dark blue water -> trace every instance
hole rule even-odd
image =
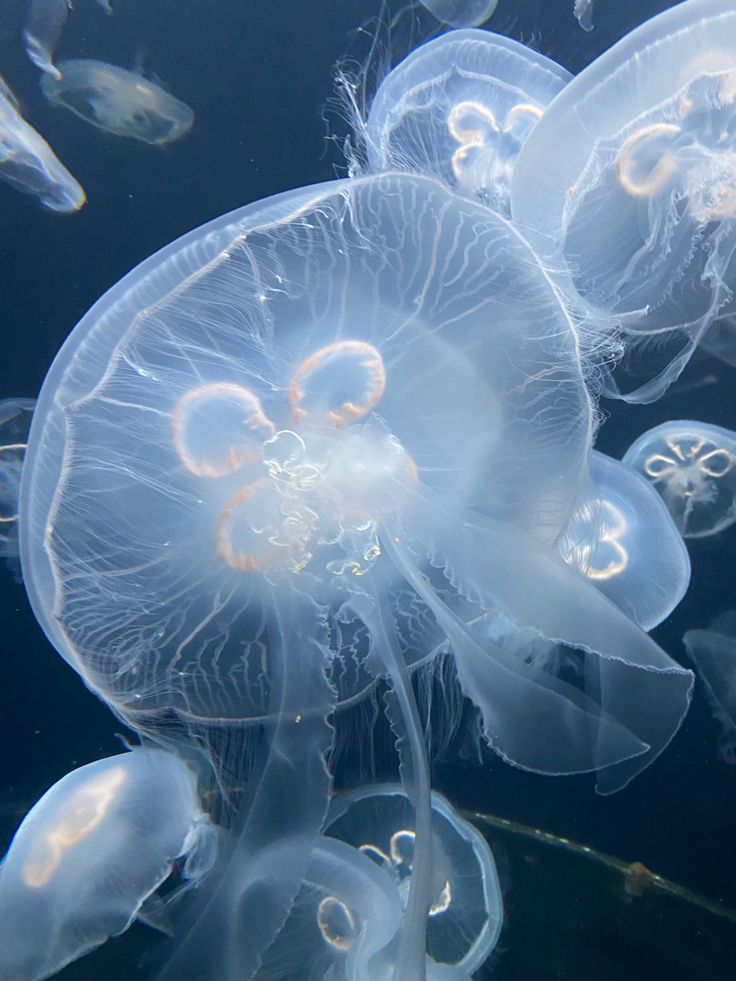
[[[79,215],[58,217],[0,184],[0,332],[0,397],[35,396],[55,351],[92,302],[140,260],[187,230],[235,207],[282,190],[331,178],[342,171],[339,146],[325,137],[341,128],[339,116],[329,112],[335,62],[346,55],[364,58],[367,38],[355,32],[378,8],[371,0],[271,0],[117,0],[114,19],[105,18],[90,0],[78,0],[58,55],[95,57],[130,66],[139,58],[196,111],[196,125],[188,138],[163,150],[107,136],[44,104],[20,43],[23,3],[5,0],[0,17],[0,69],[18,93],[28,119],[41,130],[88,192],[89,204]],[[647,866],[664,876],[736,910],[736,772],[717,757],[717,730],[699,690],[689,716],[668,751],[627,789],[610,799],[596,798],[589,779],[544,779],[512,769],[495,759],[476,769],[451,760],[436,765],[435,783],[456,806],[502,815]],[[683,901],[647,893],[638,899],[626,895],[621,877],[603,866],[505,832],[489,832],[504,884],[508,920],[497,951],[478,977],[499,979],[647,979],[727,981],[733,977],[736,925]],[[51,649],[31,615],[22,588],[0,569],[3,680],[0,689],[0,843],[3,849],[22,814],[47,786],[74,767],[117,751],[120,726]],[[575,72],[647,16],[670,5],[660,0],[598,0],[595,32],[585,35],[571,16],[572,0],[502,0],[491,27],[536,46]],[[617,457],[640,432],[670,418],[694,418],[736,429],[736,370],[699,356],[667,397],[650,407],[603,406],[610,416],[600,434],[598,448]],[[673,657],[683,660],[682,634],[736,604],[735,529],[689,545],[694,574],[688,596],[654,636]],[[159,940],[142,926],[63,972],[64,980],[146,978],[143,954]],[[420,17],[413,29],[415,41],[437,29]],[[400,55],[406,20],[393,33],[394,54]]]

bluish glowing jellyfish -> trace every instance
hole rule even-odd
[[[661,495],[681,535],[686,538],[706,537],[722,531],[736,521],[736,433],[720,427],[696,421],[669,421],[644,433],[629,447],[622,461],[648,479]]]
[[[598,588],[645,630],[650,630],[665,619],[684,596],[690,581],[690,560],[682,538],[661,498],[648,481],[628,466],[594,451],[591,457],[590,480],[558,545],[562,558]]]
[[[702,683],[716,720],[721,727],[720,752],[723,759],[730,764],[736,763],[736,611],[727,611],[714,619],[707,629],[695,629],[686,632],[683,638],[684,645],[697,670],[697,674]]]
[[[79,210],[86,202],[85,192],[76,180],[57,158],[50,147],[37,131],[20,114],[18,102],[4,79],[0,75],[0,179],[19,190],[36,196],[45,207],[58,212],[73,212]]]
[[[482,24],[492,16],[497,6],[498,0],[421,0],[422,5],[440,21],[453,27],[460,28],[476,27]]]
[[[370,170],[403,170],[433,176],[462,193],[474,196],[506,216],[510,211],[510,188],[517,156],[547,106],[571,78],[569,73],[549,59],[511,39],[485,31],[465,30],[449,33],[420,46],[386,76],[373,100],[365,129],[366,151]]]
[[[130,138],[161,147],[181,138],[188,133],[194,123],[194,114],[190,107],[138,72],[134,72],[103,62],[90,59],[75,59],[58,63],[58,77],[48,74],[43,76],[41,86],[44,94],[51,104],[67,109],[87,122],[114,135]]]
[[[557,268],[567,268],[572,285],[604,329],[613,322],[621,327],[627,352],[608,385],[609,394],[640,402],[655,400],[677,378],[706,330],[717,318],[735,312],[732,286],[736,270],[736,14],[732,0],[687,0],[635,29],[579,74],[551,104],[522,149],[515,169],[512,193],[512,214],[539,251]]]
[[[176,757],[159,750],[137,749],[80,767],[59,780],[36,804],[21,823],[0,868],[0,978],[6,981],[45,979],[110,938],[124,932],[174,870],[179,860],[183,860],[179,889],[169,899],[196,884],[212,868],[217,848],[217,834],[199,806],[193,773]]]

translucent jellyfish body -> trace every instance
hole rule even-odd
[[[598,588],[645,630],[650,630],[669,615],[685,594],[690,580],[690,560],[682,538],[661,498],[650,484],[628,466],[597,452],[592,453],[590,471],[590,486],[583,494],[558,545],[562,557]]]
[[[538,249],[569,268],[574,287],[606,326],[613,319],[623,327],[626,355],[610,384],[610,392],[633,401],[650,401],[658,397],[680,373],[703,334],[718,316],[734,312],[731,285],[736,271],[736,12],[730,0],[690,0],[671,8],[630,33],[578,75],[554,101],[522,149],[514,174],[511,211]]]
[[[582,29],[588,32],[593,30],[594,26],[594,0],[574,0],[573,13],[579,24]]]
[[[434,15],[440,21],[453,27],[460,28],[476,27],[482,24],[492,16],[497,6],[498,0],[421,0],[422,5]]]
[[[461,193],[476,197],[506,216],[510,211],[510,189],[515,163],[521,148],[547,106],[572,76],[551,60],[508,38],[478,29],[448,33],[419,47],[389,73],[382,83],[371,106],[366,129],[366,150],[372,170],[400,169],[434,176]]]
[[[447,969],[447,978],[468,979],[486,960],[497,943],[503,923],[503,904],[494,859],[487,843],[478,831],[458,816],[444,797],[432,793],[433,870],[432,900],[428,913],[427,946],[428,965]],[[412,808],[401,785],[387,784],[360,789],[336,798],[331,805],[326,824],[326,834],[348,843],[392,876],[404,901],[413,872],[415,832]],[[391,962],[391,948],[375,959],[374,969]]]
[[[60,73],[53,63],[53,54],[66,22],[71,6],[69,0],[29,0],[28,16],[23,34],[26,51],[31,61],[42,71],[60,79]],[[113,12],[108,0],[98,0],[99,5],[108,15]]]
[[[702,682],[716,720],[721,727],[720,751],[722,758],[729,763],[736,763],[736,611],[728,611],[715,618],[707,629],[697,629],[686,632],[683,641],[688,654],[696,666],[698,677]]]
[[[177,860],[184,859],[182,889],[195,884],[211,868],[217,848],[216,833],[199,807],[193,775],[177,758],[157,750],[136,749],[131,752],[88,764],[64,776],[38,801],[22,822],[0,867],[0,977],[5,981],[33,981],[48,977],[113,936],[125,931],[149,898],[170,875]]]
[[[324,837],[316,840],[299,894],[284,926],[266,955],[258,976],[259,981],[379,981],[391,979],[379,967],[377,955],[389,945],[401,927],[402,905],[396,882],[392,876],[359,850],[340,840]],[[288,842],[284,857],[288,861]]]
[[[736,433],[717,426],[689,420],[667,422],[644,433],[629,448],[623,458],[624,463],[644,476],[659,491],[680,533],[687,538],[705,537],[722,531],[736,520]]]
[[[30,126],[20,114],[17,100],[4,79],[0,75],[0,178],[17,189],[35,195],[45,207],[57,212],[71,212],[79,210],[86,202],[85,192],[76,180],[57,158],[47,143],[34,128]]]
[[[42,91],[51,104],[68,109],[87,122],[112,134],[159,146],[166,145],[179,139],[188,133],[194,123],[194,114],[190,107],[141,74],[99,61],[88,59],[76,59],[58,63],[59,77],[46,73],[41,80]]]
[[[31,421],[36,403],[34,399],[18,399],[0,400],[0,556],[4,556],[9,562],[11,570],[20,578],[18,531],[18,518],[21,475]]]

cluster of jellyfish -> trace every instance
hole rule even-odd
[[[419,47],[387,75],[356,127],[351,177],[280,194],[224,215],[163,248],[112,287],[81,320],[55,358],[35,404],[16,400],[0,407],[3,549],[17,555],[32,608],[47,638],[87,685],[140,738],[139,746],[71,772],[46,793],[21,823],[0,869],[0,979],[42,980],[140,920],[168,935],[157,978],[413,981],[471,978],[491,953],[503,928],[503,899],[490,846],[430,785],[430,752],[416,681],[444,664],[485,745],[510,765],[546,775],[593,773],[603,795],[623,788],[666,749],[688,710],[694,678],[649,636],[685,595],[691,574],[685,539],[717,534],[736,519],[736,434],[696,421],[670,422],[638,437],[621,462],[593,450],[601,395],[642,403],[662,396],[704,338],[728,351],[736,246],[736,13],[731,0],[687,0],[633,31],[577,76],[514,41],[477,28],[451,31]],[[399,780],[334,792],[332,763],[346,734],[345,712],[377,692],[393,735]],[[94,69],[51,59],[58,20],[26,36],[49,97],[84,115],[72,85]],[[686,638],[724,717],[736,718],[734,687],[725,691],[714,644],[736,652],[736,627],[729,617]],[[114,130],[117,114],[96,101],[95,120]]]

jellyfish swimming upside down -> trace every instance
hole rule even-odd
[[[687,709],[692,678],[599,591],[566,564],[555,549],[587,473],[593,418],[574,331],[552,285],[530,249],[508,222],[430,179],[408,174],[386,174],[292,191],[230,213],[163,249],[119,282],[85,316],[61,350],[44,383],[30,437],[21,486],[21,551],[24,576],[36,615],[59,652],[122,717],[155,738],[176,716],[184,726],[230,731],[266,716],[274,722],[283,781],[264,781],[240,830],[238,859],[213,878],[229,897],[195,951],[191,944],[177,977],[250,978],[297,894],[328,804],[329,786],[324,760],[331,737],[327,722],[356,665],[388,682],[387,712],[396,736],[404,785],[416,816],[415,870],[403,915],[393,978],[424,978],[427,911],[432,901],[432,831],[427,754],[407,668],[433,655],[453,656],[460,687],[479,709],[485,740],[497,753],[518,766],[546,773],[598,772],[599,789],[607,793],[624,785],[666,747]],[[496,613],[574,650],[579,669],[577,678],[494,642],[481,623]],[[278,862],[278,842],[287,835],[304,842],[299,858]]]

